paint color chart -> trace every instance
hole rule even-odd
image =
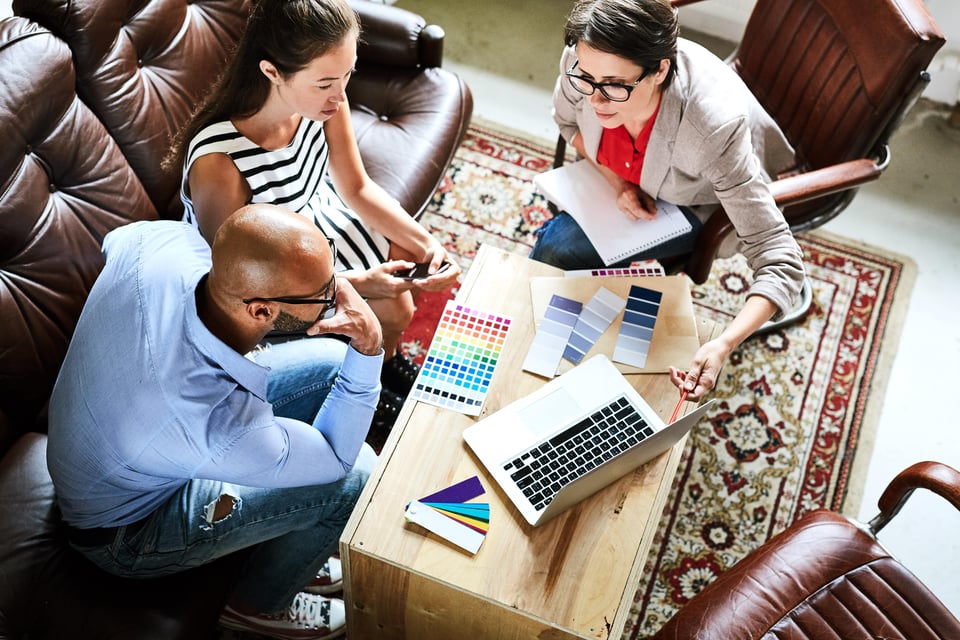
[[[614,276],[618,277],[659,276],[665,276],[664,268],[658,263],[644,265],[619,268],[607,268],[575,270],[569,270],[564,272],[564,277],[603,277]]]
[[[640,368],[644,368],[652,340],[655,325],[662,298],[662,293],[632,284],[628,297],[626,308],[617,339],[612,360]]]
[[[480,413],[504,345],[511,322],[509,317],[469,308],[455,301],[448,301],[445,307],[429,349],[410,395],[413,399],[474,416]]]
[[[608,327],[612,324],[626,304],[625,300],[602,286],[594,295],[583,309],[577,319],[567,345],[563,353],[564,358],[575,364],[579,363]]]
[[[565,349],[582,308],[582,303],[559,295],[552,295],[523,364],[522,369],[550,379],[555,376]]]

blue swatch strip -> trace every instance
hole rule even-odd
[[[662,299],[662,292],[657,291],[634,285],[630,290],[612,360],[640,368],[645,366],[652,340],[656,321]]]

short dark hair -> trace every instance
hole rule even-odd
[[[564,39],[567,46],[574,46],[579,42],[583,42],[600,51],[626,58],[646,70],[657,70],[662,59],[670,60],[670,68],[663,82],[663,88],[670,86],[676,72],[677,41],[679,30],[677,11],[664,0],[578,0],[568,16],[564,32]]]

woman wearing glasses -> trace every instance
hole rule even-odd
[[[246,203],[278,204],[312,218],[325,235],[336,240],[338,277],[349,281],[368,303],[381,321],[386,351],[382,380],[384,388],[375,423],[388,428],[416,375],[418,369],[397,350],[397,344],[414,311],[412,289],[442,290],[454,285],[461,270],[452,264],[439,273],[439,266],[451,260],[444,248],[365,172],[358,150],[345,89],[354,69],[360,26],[356,15],[345,0],[257,0],[254,5],[243,36],[226,71],[177,140],[165,164],[173,170],[183,170],[181,197],[185,206],[184,219],[197,225],[209,243],[225,217]],[[394,275],[427,261],[432,275],[412,281]]]
[[[771,318],[790,310],[803,282],[802,253],[766,186],[769,177],[793,165],[793,151],[777,127],[735,73],[725,63],[699,45],[679,38],[676,10],[661,0],[578,0],[568,18],[559,76],[554,94],[554,117],[563,136],[581,157],[589,159],[615,189],[620,210],[632,219],[652,219],[655,214],[655,198],[690,207],[699,215],[707,215],[720,203],[736,228],[739,251],[746,256],[755,278],[743,308],[718,338],[700,348],[686,374],[671,368],[671,379],[695,400],[714,387],[721,365],[735,347]],[[571,215],[560,213],[542,228],[530,257],[566,269],[593,268],[605,266]],[[691,251],[699,223],[692,233],[625,260],[621,266],[636,260],[667,257]]]

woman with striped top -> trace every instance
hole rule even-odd
[[[445,249],[390,196],[369,178],[360,159],[345,91],[356,61],[360,23],[346,0],[259,0],[255,4],[238,47],[227,69],[175,143],[165,165],[183,168],[181,196],[185,206],[184,219],[198,226],[209,243],[225,218],[245,203],[263,202],[281,205],[311,218],[335,242],[338,276],[349,280],[375,311],[382,325],[386,352],[383,403],[396,410],[412,383],[417,368],[395,348],[402,332],[410,322],[414,309],[412,290],[443,290],[453,285],[461,271],[454,263],[438,272],[442,263],[451,261]],[[412,268],[416,262],[430,262],[430,276],[412,281],[396,277],[395,272]]]

